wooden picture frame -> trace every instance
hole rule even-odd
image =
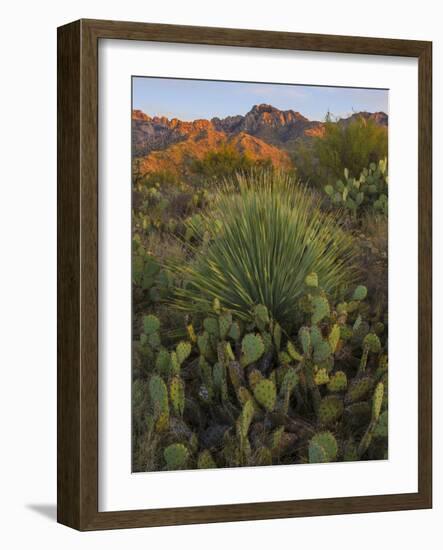
[[[308,34],[92,20],[80,20],[58,28],[58,522],[80,530],[90,530],[233,521],[430,508],[432,504],[432,377],[431,367],[432,347],[432,213],[432,46],[431,42],[372,38]],[[419,173],[419,291],[418,424],[418,492],[414,493],[193,507],[107,512],[98,512],[98,171],[98,43],[99,39],[115,39],[245,47],[410,57],[418,59],[419,112],[418,129]]]

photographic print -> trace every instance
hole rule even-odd
[[[381,89],[177,79],[137,76],[132,79],[132,465],[133,472],[289,465],[388,459],[388,90]]]

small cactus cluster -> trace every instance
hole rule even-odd
[[[241,466],[261,466],[273,464],[314,463],[387,458],[388,412],[388,374],[386,329],[366,303],[367,289],[359,285],[337,303],[333,303],[323,290],[316,274],[312,273],[305,278],[305,289],[292,331],[284,330],[262,304],[252,307],[250,321],[239,320],[215,299],[211,313],[202,319],[187,320],[183,338],[173,344],[163,342],[160,320],[152,314],[143,317],[135,350],[139,374],[133,385],[134,445],[146,462],[138,464],[138,469],[202,469]]]
[[[387,159],[382,159],[377,164],[371,163],[369,167],[364,169],[358,178],[350,176],[348,169],[344,169],[344,178],[338,181],[333,185],[329,184],[325,186],[324,191],[333,205],[343,207],[355,217],[361,210],[370,210],[376,213],[386,216],[388,211],[388,180]]]

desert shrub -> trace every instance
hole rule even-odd
[[[190,167],[191,173],[211,180],[214,179],[219,180],[238,172],[247,171],[258,167],[265,168],[270,168],[272,165],[271,161],[266,159],[254,160],[247,155],[238,151],[230,145],[226,145],[220,149],[208,152],[201,160],[194,160]]]
[[[259,304],[250,311],[252,321],[246,324],[238,320],[235,313],[224,309],[216,299],[201,327],[188,324],[188,336],[173,346],[165,346],[159,319],[150,313],[141,320],[141,334],[135,346],[135,354],[143,374],[133,385],[134,437],[134,470],[159,469],[205,468],[359,460],[388,458],[388,374],[386,329],[378,319],[370,317],[366,303],[367,291],[364,286],[350,287],[343,302],[336,303],[320,288],[321,280],[316,273],[309,273],[303,284],[303,291],[297,310],[302,315],[293,332],[286,334],[264,305]]]
[[[264,304],[274,318],[285,325],[294,315],[306,275],[312,271],[317,273],[327,293],[333,293],[343,284],[352,280],[352,238],[339,228],[337,216],[324,213],[308,190],[283,172],[254,172],[244,175],[237,175],[223,186],[215,198],[212,210],[199,216],[199,226],[189,222],[194,234],[200,234],[203,245],[194,250],[193,262],[176,264],[170,267],[185,283],[176,292],[175,306],[191,312],[207,311],[214,299],[243,319],[247,319],[250,311],[257,304]]]
[[[348,169],[351,177],[358,177],[361,172],[372,163],[377,163],[387,156],[388,144],[388,137],[387,128],[376,123],[372,120],[361,117],[357,117],[347,123],[332,121],[329,117],[325,123],[324,136],[313,138],[312,142],[308,144],[302,141],[298,144],[294,153],[294,158],[300,177],[322,186],[326,183],[333,183],[342,177],[345,168]]]

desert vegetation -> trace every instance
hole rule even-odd
[[[388,457],[388,361],[387,254],[388,179],[386,115],[365,113],[340,121],[327,117],[323,123],[312,123],[297,113],[279,111],[267,105],[255,107],[247,116],[182,123],[150,118],[137,111],[134,117],[133,202],[132,220],[133,234],[133,471],[236,467],[384,459]]]

